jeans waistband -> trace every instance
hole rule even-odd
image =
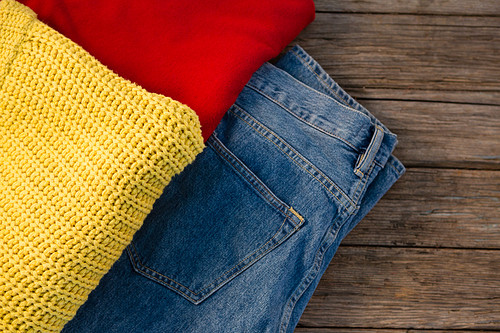
[[[367,170],[372,162],[377,161],[380,165],[384,165],[397,143],[396,135],[392,133],[364,108],[359,110],[342,103],[331,97],[302,83],[286,72],[267,62],[254,74],[246,86],[256,91],[279,105],[295,117],[325,134],[341,140],[355,150],[361,154],[355,172],[361,176]],[[354,100],[344,92],[346,98]],[[324,71],[317,63],[318,70]]]

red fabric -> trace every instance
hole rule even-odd
[[[314,4],[312,0],[221,0],[215,1],[193,0],[112,0],[92,1],[70,0],[19,0],[36,12],[39,19],[74,41],[115,72],[152,92],[163,94],[186,104],[196,111],[200,118],[204,138],[207,139],[216,127],[224,114],[234,102],[251,75],[265,62],[278,55],[314,18]]]

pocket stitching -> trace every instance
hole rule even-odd
[[[167,288],[172,289],[180,294],[195,304],[199,304],[224,285],[233,278],[241,273],[279,245],[299,229],[304,224],[304,218],[291,207],[282,202],[253,172],[230,151],[224,145],[214,134],[206,143],[212,147],[214,152],[218,155],[247,183],[260,194],[261,199],[270,204],[285,217],[282,223],[273,236],[268,239],[265,243],[216,278],[208,285],[202,289],[195,292],[177,281],[143,264],[140,259],[139,254],[133,241],[127,248],[134,270],[140,274],[155,281]],[[276,238],[282,233],[288,219],[291,230],[283,234],[281,238]],[[223,277],[235,270],[230,276]],[[212,289],[207,292],[203,294],[206,289]],[[239,269],[236,268],[241,265],[245,265]],[[195,299],[193,295],[200,298]]]
[[[240,161],[225,147],[215,135],[211,135],[211,139],[207,140],[207,144],[214,148],[217,153],[232,166],[234,170],[238,172],[246,181],[260,193],[262,194],[263,198],[280,211],[283,215],[288,216],[288,213],[283,212],[283,210],[268,199],[266,195],[258,188],[254,185],[250,179],[239,170],[241,168],[247,173],[249,173],[252,179],[260,184],[261,187],[266,190],[266,191],[271,198],[277,202],[282,206],[288,209],[288,207],[268,189],[263,182],[259,179]],[[224,155],[228,154],[234,161],[240,165],[240,168],[239,168],[231,161]],[[225,153],[221,151],[220,149],[224,149]],[[296,226],[297,224],[293,220],[292,221]]]
[[[251,127],[258,133],[273,144],[279,149],[300,167],[308,173],[322,185],[329,193],[333,195],[342,206],[347,210],[352,213],[352,211],[356,209],[356,206],[348,196],[332,181],[306,159],[297,152],[289,145],[285,142],[278,136],[261,124],[242,109],[235,104],[234,107],[229,110],[232,114],[239,118],[244,122]],[[347,207],[343,201],[336,195],[332,192],[324,182],[319,179],[309,170],[305,166],[300,163],[288,153],[282,149],[279,145],[263,133],[253,126],[234,111],[235,109],[241,112],[258,126],[281,142],[282,144],[307,165],[307,167],[312,169],[316,173],[318,174],[337,190],[340,195],[345,198],[348,203],[352,206],[351,208]]]
[[[340,231],[349,217],[344,217],[346,212],[351,215],[345,208],[336,218],[332,223],[332,225],[327,231],[316,253],[310,269],[304,276],[295,289],[293,295],[289,298],[282,315],[280,322],[280,333],[285,332],[289,324],[292,313],[297,303],[307,289],[318,275],[320,269],[324,259],[324,255],[333,244],[337,238]],[[336,229],[331,240],[325,239],[327,234],[332,235],[331,231],[337,224],[340,219],[342,221]]]
[[[165,286],[174,289],[186,297],[195,301],[194,299],[193,299],[182,291],[175,287],[164,283],[166,282],[158,278],[139,268],[147,269],[154,272],[162,276],[163,275],[153,270],[148,267],[143,265],[140,261],[135,245],[131,241],[131,244],[127,247],[127,251],[132,262],[132,265],[135,271],[147,277],[152,279]],[[179,285],[188,290],[190,290],[181,284],[171,279],[166,276],[163,276],[167,279]],[[133,246],[134,250],[131,249]],[[137,264],[135,259],[137,259]]]
[[[273,249],[292,234],[299,229],[303,222],[297,224],[289,215],[290,210],[288,210],[284,220],[280,227],[273,236],[268,241],[238,263],[215,279],[212,283],[199,291],[195,292],[176,281],[160,273],[141,263],[133,241],[127,249],[135,270],[142,274],[155,280],[166,287],[174,289],[196,304],[198,304],[209,296],[228,281],[256,262],[266,254]],[[212,288],[212,291],[201,297],[197,300],[188,295],[174,286],[170,285],[165,281],[150,274],[144,270],[150,271],[186,289],[190,293],[197,296],[203,293],[203,291],[214,285],[216,286]],[[277,242],[265,250],[263,250],[268,244],[274,240],[283,228],[287,220],[291,221],[295,226],[292,230],[276,241]],[[250,260],[246,265],[219,283],[216,282],[246,260]],[[252,260],[251,257],[256,255],[259,251],[263,251]],[[130,249],[131,245],[134,249]]]

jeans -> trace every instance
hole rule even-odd
[[[313,292],[342,240],[404,172],[404,166],[391,154],[397,142],[396,136],[338,86],[304,50],[296,46],[275,65],[265,64],[256,72],[207,142],[207,148],[180,174],[171,181],[129,246],[62,332],[69,332],[292,332]]]

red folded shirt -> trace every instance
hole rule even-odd
[[[214,1],[192,0],[139,0],[123,1],[119,0],[93,1],[69,0],[19,0],[36,12],[39,18],[81,46],[100,61],[118,74],[140,85],[149,91],[163,94],[188,105],[195,110],[200,118],[204,139],[208,138],[224,114],[234,102],[253,73],[265,62],[278,55],[315,17],[313,0],[222,0]]]

